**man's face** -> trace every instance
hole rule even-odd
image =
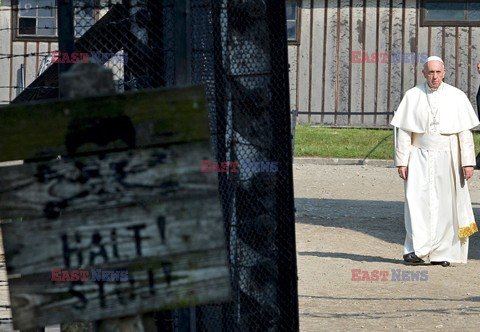
[[[480,75],[480,63],[478,63],[477,66],[477,70]]]
[[[442,62],[435,60],[431,61],[429,61],[425,66],[423,71],[422,71],[425,77],[430,88],[431,88],[435,89],[439,87],[443,80],[445,75],[445,72],[444,67]]]

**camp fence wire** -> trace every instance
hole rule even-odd
[[[179,0],[73,1],[74,51],[80,59],[82,53],[87,53],[91,61],[99,62],[112,69],[118,92],[201,83],[206,84],[212,147],[216,160],[205,161],[205,170],[218,171],[219,189],[224,217],[233,297],[232,302],[156,313],[156,324],[159,331],[298,331],[297,272],[295,246],[290,114],[285,6],[284,1],[268,0]],[[58,97],[58,63],[52,63],[50,52],[43,61],[42,74],[20,93],[13,102],[21,103]],[[214,162],[229,162],[228,166],[215,169]],[[64,54],[57,54],[59,59],[68,59]],[[60,28],[57,34],[65,39]],[[60,0],[57,5],[61,6],[66,2]]]

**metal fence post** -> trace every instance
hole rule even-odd
[[[191,35],[190,12],[190,0],[176,0],[175,3],[175,66],[175,84],[180,85],[190,84],[191,80]]]
[[[183,85],[190,84],[192,80],[191,71],[191,37],[190,14],[190,0],[176,0],[174,3],[174,22],[175,44],[174,48],[175,70],[175,85]],[[196,330],[195,318],[196,314],[196,308],[194,307],[178,309],[173,311],[174,320],[177,332],[195,332]]]
[[[74,23],[73,4],[73,0],[59,0],[57,9],[58,23],[58,37],[59,51],[63,54],[68,54],[69,56],[73,53],[74,49]],[[68,71],[72,63],[59,63],[59,74]]]

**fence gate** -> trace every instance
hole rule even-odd
[[[114,69],[118,92],[192,83],[206,83],[211,139],[215,161],[238,163],[238,172],[218,172],[218,178],[225,225],[232,289],[232,302],[214,306],[205,306],[157,314],[158,326],[167,331],[282,331],[298,331],[298,307],[294,220],[291,142],[285,2],[275,0],[134,0],[89,2],[73,0],[74,11],[82,14],[90,7],[105,15],[95,23],[76,14],[75,31],[85,31],[75,42],[74,48],[76,52],[128,55],[128,63],[105,60],[105,65]],[[20,101],[56,97],[55,63],[16,99]]]

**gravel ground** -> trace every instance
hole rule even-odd
[[[294,166],[297,250],[299,283],[300,329],[306,331],[475,331],[480,329],[480,288],[477,281],[480,270],[480,235],[476,234],[470,240],[469,263],[445,268],[438,266],[407,266],[402,263],[402,246],[405,233],[403,223],[403,182],[398,176],[390,161],[378,162],[372,161],[363,166],[361,161],[330,159],[297,159]],[[0,331],[12,331],[6,280],[5,268],[1,254],[0,277]],[[470,190],[476,218],[480,222],[480,171],[470,182]],[[384,271],[386,281],[362,281],[352,281],[352,270],[362,270],[358,275],[360,280],[365,270],[371,278],[372,270]],[[422,272],[423,281],[393,280],[392,271],[408,278],[416,271]],[[58,326],[47,328],[47,331],[59,331]]]
[[[325,165],[330,162],[297,159],[294,166],[297,250],[299,285],[300,325],[302,331],[472,331],[480,329],[480,289],[478,280],[480,269],[480,237],[477,232],[470,240],[469,260],[467,264],[457,264],[447,268],[429,265],[417,266],[404,266],[402,257],[405,232],[403,221],[403,184],[391,162],[362,165]],[[475,176],[469,183],[476,220],[480,222],[480,172],[476,171]],[[370,279],[372,271],[387,271],[386,281],[352,281],[352,270],[360,270],[359,280],[366,270]],[[410,280],[417,270],[425,280]]]

